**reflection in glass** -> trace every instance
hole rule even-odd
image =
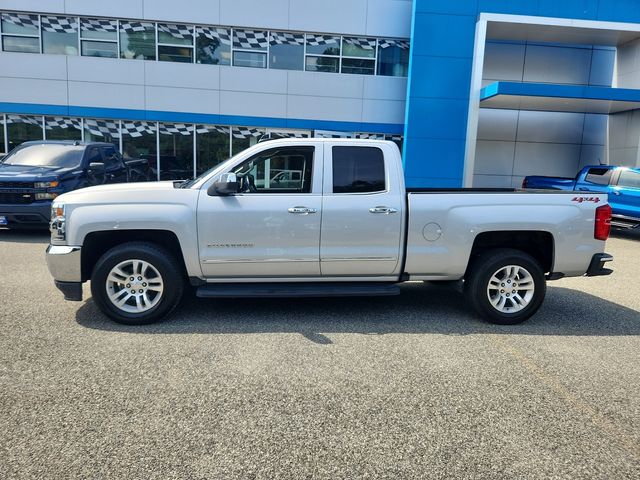
[[[119,150],[120,137],[119,126],[119,121],[115,120],[106,120],[84,119],[84,140],[88,142],[104,142],[111,143]]]
[[[155,26],[153,23],[141,22],[120,22],[120,57],[128,59],[134,59],[155,60],[156,57],[155,52],[156,43],[155,34]]]
[[[59,117],[45,117],[45,136],[47,140],[75,140],[80,141],[82,136],[81,127],[81,121],[79,118]]]
[[[408,76],[409,50],[409,42],[404,40],[393,40],[383,39],[379,40],[378,51],[378,75],[393,76],[400,76],[404,77]]]
[[[232,154],[234,155],[258,143],[259,139],[266,133],[266,130],[262,128],[248,127],[234,127],[232,130]]]
[[[193,125],[160,123],[159,125],[160,165],[160,180],[184,180],[193,178],[194,172],[193,129]]]
[[[196,158],[196,175],[199,175],[229,158],[230,154],[229,143],[230,145],[229,127],[213,125],[198,125],[196,128],[196,149],[197,153]]]
[[[196,27],[196,62],[204,64],[227,65],[231,65],[231,55],[230,51],[231,41],[231,33],[230,29],[216,28]]]
[[[270,39],[269,62],[269,68],[292,70],[303,70],[304,44],[304,34],[297,34],[285,32],[270,32]]]
[[[34,140],[43,140],[42,117],[36,116],[7,115],[7,124],[8,150],[10,151],[17,146],[24,142]]]
[[[78,24],[75,17],[41,16],[42,36],[42,41],[43,53],[51,54],[74,55],[78,55]]]

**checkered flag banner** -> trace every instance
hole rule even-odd
[[[55,33],[76,33],[78,29],[77,19],[74,17],[44,16],[42,15],[41,20],[42,29],[45,31]]]
[[[365,133],[356,133],[354,137],[360,139],[381,140],[385,140],[385,136],[383,134]]]
[[[191,125],[181,124],[162,124],[162,122],[159,126],[159,133],[166,135],[178,134],[187,136],[193,134],[193,128]]]
[[[142,121],[133,121],[129,122],[125,121],[126,122],[122,122],[122,126],[121,131],[123,136],[137,137],[141,137],[145,134],[155,134],[156,128],[155,123]]]
[[[398,40],[384,39],[380,39],[378,45],[383,49],[391,47],[399,47],[400,49],[407,50],[410,48],[410,44],[408,40]]]
[[[72,128],[77,130],[81,130],[81,120],[78,118],[52,117],[45,117],[45,130],[51,130],[55,128],[60,128],[65,129]]]
[[[192,39],[193,31],[191,26],[184,25],[170,24],[162,24],[158,23],[158,31],[163,32],[169,34],[173,37],[179,39]]]
[[[39,28],[39,23],[37,15],[20,14],[8,13],[4,13],[1,15],[2,21],[3,21],[22,27],[32,27]]]
[[[403,141],[403,136],[401,135],[389,135],[385,136],[386,141],[387,140],[395,141],[400,142],[398,141]]]
[[[306,37],[307,45],[315,46],[334,45],[339,45],[339,41],[340,41],[339,37],[336,37],[328,35],[321,35],[307,34]]]
[[[105,121],[89,119],[84,120],[84,128],[94,135],[102,137],[108,135],[114,138],[120,138],[119,127],[117,122],[113,121]]]
[[[304,34],[299,34],[283,32],[270,32],[270,45],[296,45],[303,46],[305,39]]]
[[[104,19],[90,18],[81,18],[81,28],[83,31],[102,32],[109,32],[113,33],[117,32],[117,20]]]
[[[212,133],[216,132],[228,135],[230,131],[230,128],[225,126],[209,125],[198,125],[196,128],[196,132],[200,134]]]
[[[268,45],[267,31],[251,30],[244,30],[234,29],[234,37],[233,44],[234,48],[253,49],[266,49]]]
[[[244,127],[237,127],[232,129],[232,135],[234,138],[241,139],[253,137],[259,137],[265,134],[264,129]]]
[[[42,121],[40,117],[31,116],[15,115],[7,115],[7,119],[6,124],[28,124],[42,127]]]
[[[129,21],[125,22],[121,22],[120,25],[121,30],[125,31],[126,33],[143,32],[149,29],[155,29],[155,24],[147,22],[132,22]]]
[[[205,37],[214,40],[218,40],[222,44],[227,45],[231,45],[231,33],[230,29],[210,27],[196,27],[196,31],[197,35],[201,35]]]
[[[353,136],[352,134],[348,132],[326,131],[320,131],[316,130],[314,133],[314,137],[317,138],[352,138]]]
[[[309,136],[310,135],[304,133],[284,132],[272,132],[266,135],[271,137],[272,138],[308,138]]]
[[[375,49],[376,43],[376,38],[346,37],[343,37],[343,41],[348,44],[356,46],[366,50],[371,50]]]

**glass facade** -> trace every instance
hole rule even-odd
[[[45,140],[82,140],[82,126],[80,118],[70,117],[72,118],[58,117],[45,117]]]
[[[42,117],[37,116],[19,115],[7,115],[6,118],[7,142],[7,152],[24,142],[34,140],[42,140],[43,136]]]
[[[88,17],[77,17],[20,13],[1,13],[2,51],[75,55],[113,58],[136,59],[260,68],[370,75],[408,76],[409,40],[248,29],[218,26],[201,26]]]
[[[196,130],[196,175],[198,175],[231,157],[231,148],[230,127],[225,126],[205,125],[197,125]]]
[[[165,123],[159,123],[159,157],[160,175],[160,180],[186,179],[193,178],[194,174],[194,143],[193,141],[194,129],[193,125]]]

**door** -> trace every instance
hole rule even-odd
[[[355,146],[327,143],[325,147],[325,164],[323,208],[320,251],[321,271],[323,276],[383,276],[398,273],[403,223],[404,194],[397,171],[385,162],[385,154],[379,146]]]
[[[128,181],[128,176],[126,167],[120,154],[116,151],[115,147],[108,146],[106,147],[102,147],[102,151],[104,159],[106,180],[106,183],[123,183]]]
[[[201,189],[197,215],[198,235],[201,266],[205,277],[316,277],[320,276],[319,257],[320,225],[322,202],[322,143],[312,143],[267,149],[254,155],[230,170],[237,174],[240,185],[238,194],[229,196],[209,196],[205,188]]]
[[[640,218],[640,171],[625,169],[621,169],[616,185],[612,187],[609,197],[610,203],[615,214],[619,214],[636,218]]]

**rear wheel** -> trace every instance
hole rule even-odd
[[[531,256],[518,250],[508,249],[497,249],[485,253],[473,262],[465,279],[465,296],[475,311],[488,321],[496,324],[509,325],[521,323],[532,316],[539,309],[546,293],[546,283],[543,270],[539,263]]]
[[[118,323],[133,325],[149,324],[162,319],[170,314],[178,304],[183,294],[184,286],[184,279],[181,268],[176,260],[169,252],[151,243],[131,242],[114,247],[105,253],[97,262],[91,278],[91,289],[94,300],[103,312]]]

